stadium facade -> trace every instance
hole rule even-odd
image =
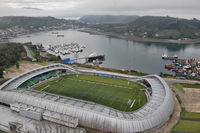
[[[46,132],[55,130],[59,130],[61,132],[84,132],[86,131],[78,126],[85,127],[111,132],[128,133],[149,131],[161,126],[169,120],[174,108],[174,102],[173,95],[171,90],[163,79],[156,75],[151,75],[140,77],[109,72],[78,68],[75,69],[67,65],[61,64],[54,64],[47,66],[41,67],[17,76],[0,86],[0,103],[3,104],[0,107],[0,129],[5,131],[14,130],[21,132]],[[32,88],[19,88],[19,86],[28,80],[35,77],[53,71],[61,72],[66,70],[66,73],[78,73],[101,74],[105,74],[121,78],[125,78],[129,80],[137,80],[146,84],[150,85],[152,89],[152,93],[149,97],[149,101],[141,108],[133,112],[123,112],[101,105],[95,103],[63,96],[61,96],[31,89]],[[6,107],[2,106],[6,104]]]

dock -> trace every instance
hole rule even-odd
[[[102,55],[91,56],[78,58],[70,59],[73,60],[80,60],[85,59],[87,63],[91,63],[96,60],[104,61],[105,59],[105,55],[101,54]]]

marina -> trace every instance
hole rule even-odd
[[[67,44],[57,45],[49,45],[49,46],[48,50],[52,52],[57,55],[59,54],[64,55],[68,55],[72,53],[76,53],[83,52],[83,49],[87,48],[86,47],[85,45],[81,45],[77,43],[68,43],[70,44],[65,43]]]
[[[58,45],[49,45],[49,46],[47,50],[47,52],[56,56],[61,56],[61,60],[66,63],[72,64],[76,63],[81,60],[85,60],[81,62],[84,63],[91,63],[95,65],[98,65],[103,63],[104,60],[105,62],[105,55],[101,54],[98,55],[94,52],[91,54],[85,57],[80,57],[79,58],[78,53],[84,52],[83,51],[86,47],[87,46],[76,43],[64,43],[66,44]],[[68,54],[69,56],[70,54],[74,54],[77,56],[73,58],[69,58]]]

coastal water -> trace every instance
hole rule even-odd
[[[80,57],[84,57],[89,55],[94,52],[98,54],[105,54],[105,62],[100,66],[105,67],[114,68],[127,70],[134,70],[147,73],[153,73],[160,74],[160,72],[167,73],[171,73],[163,68],[168,62],[161,59],[162,53],[167,53],[168,55],[172,55],[176,54],[182,58],[190,58],[194,57],[200,60],[200,44],[186,44],[188,45],[180,44],[154,43],[142,43],[113,38],[109,38],[105,36],[101,35],[93,35],[75,30],[63,30],[61,31],[56,31],[60,34],[66,35],[63,37],[59,37],[51,32],[44,32],[21,36],[10,40],[12,42],[31,42],[34,44],[38,43],[42,43],[44,47],[48,47],[48,45],[56,45],[66,43],[76,42],[85,45],[86,47],[83,52],[78,55]],[[74,58],[75,55],[70,55],[70,58]]]

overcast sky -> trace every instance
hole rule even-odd
[[[196,18],[200,19],[200,0],[0,0],[0,16],[67,16],[91,14],[96,14],[125,15],[141,15],[139,16],[148,15],[166,16],[167,15],[175,17],[188,18]]]

